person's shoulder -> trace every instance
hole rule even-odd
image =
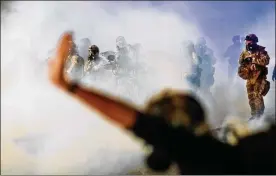
[[[259,45],[258,46],[258,51],[262,53],[263,54],[267,54],[266,47]]]
[[[260,50],[265,50],[266,47],[259,45],[258,46],[258,50],[259,50],[262,51]]]

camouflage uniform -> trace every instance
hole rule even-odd
[[[73,45],[69,52],[69,55],[66,61],[65,70],[69,76],[70,79],[75,81],[79,80],[83,77],[84,71],[84,59],[80,56],[79,55],[76,44],[73,41]]]
[[[246,85],[250,108],[251,106],[251,113],[252,117],[257,117],[261,116],[264,112],[265,107],[264,103],[263,96],[265,96],[269,90],[270,83],[266,80],[267,78],[267,67],[266,67],[269,63],[270,58],[266,51],[265,52],[265,47],[260,46],[258,45],[256,50],[252,52],[245,50],[241,53],[239,60],[239,64],[241,65],[238,72],[239,76],[244,79],[247,80]],[[248,58],[252,58],[252,60],[246,64],[242,62]],[[252,71],[250,68],[253,64],[257,65],[256,66],[256,70]]]
[[[95,45],[91,45],[88,50],[89,50],[89,54],[88,58],[85,62],[84,67],[84,74],[87,79],[88,77],[88,80],[92,80],[91,79],[95,81],[99,80],[103,80],[103,79],[105,72],[106,66],[109,62],[106,58],[99,53],[99,48]]]

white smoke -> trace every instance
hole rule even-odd
[[[60,35],[65,30],[74,30],[77,43],[82,37],[89,37],[93,44],[98,45],[101,51],[114,50],[115,46],[115,40],[117,36],[125,36],[128,43],[141,43],[145,52],[144,63],[153,69],[143,80],[144,93],[153,92],[166,87],[185,89],[189,86],[180,80],[183,61],[179,60],[180,43],[184,40],[194,40],[200,36],[204,36],[198,27],[195,20],[186,8],[184,17],[177,14],[171,10],[162,11],[152,8],[148,2],[97,2],[16,2],[12,5],[14,13],[1,14],[1,104],[1,174],[113,174],[120,173],[124,174],[140,165],[143,160],[143,152],[139,143],[123,131],[116,128],[111,124],[101,119],[97,113],[85,108],[76,101],[51,86],[47,80],[45,60],[50,50],[55,46]],[[204,95],[200,95],[209,109],[209,116],[212,123],[217,123],[227,115],[248,115],[249,109],[245,92],[244,82],[239,79],[240,85],[229,87],[225,79],[227,75],[226,68],[218,63],[216,67],[216,86],[213,90],[217,104],[212,104],[209,98],[204,99]],[[262,44],[269,47],[267,49],[273,61],[275,57],[275,23],[271,23],[275,17],[275,12],[252,27],[252,32],[258,35]],[[105,90],[113,94],[117,94],[114,85],[107,83]],[[213,48],[219,59],[221,48],[218,46]],[[266,103],[275,101],[270,93],[266,98]],[[138,101],[142,104],[147,97],[142,95]],[[213,45],[210,38],[207,42]],[[96,83],[94,87],[102,87]],[[276,107],[268,103],[267,108],[271,106]]]
[[[1,119],[1,174],[103,174],[126,173],[140,165],[143,160],[143,153],[140,144],[118,129],[106,122],[71,98],[63,94],[49,84],[46,73],[46,59],[50,50],[55,46],[60,35],[65,30],[74,30],[76,41],[84,37],[90,37],[92,43],[98,45],[101,51],[115,49],[115,38],[120,35],[125,36],[129,43],[141,43],[146,53],[145,63],[153,67],[158,74],[146,77],[152,84],[145,86],[150,92],[167,86],[180,88],[187,87],[185,83],[180,81],[180,66],[176,63],[181,42],[186,39],[193,40],[200,35],[196,27],[190,20],[184,20],[172,12],[162,12],[149,7],[147,3],[137,3],[137,7],[132,7],[126,3],[82,2],[14,2],[12,6],[14,12],[7,14],[2,13],[1,30],[1,106],[2,110]],[[110,85],[108,91],[115,95],[114,86]]]

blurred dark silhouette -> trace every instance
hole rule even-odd
[[[274,166],[276,161],[276,139],[276,129],[274,125],[269,131],[246,137],[240,139],[238,145],[234,146],[219,141],[212,136],[210,130],[206,129],[204,117],[204,110],[196,100],[190,95],[180,94],[169,97],[164,96],[154,103],[149,105],[148,109],[156,110],[159,106],[159,113],[153,113],[149,111],[138,115],[138,119],[133,129],[132,129],[136,135],[142,138],[155,148],[152,153],[148,158],[147,161],[149,167],[156,170],[161,171],[168,169],[172,162],[176,162],[180,170],[181,174],[269,174],[276,173]],[[179,109],[178,114],[172,110],[178,106],[172,105],[172,102],[181,97],[186,100],[182,112]],[[173,116],[183,118],[189,118],[190,120],[185,120],[177,125],[177,119],[166,119]],[[205,127],[205,129],[201,129],[204,133],[201,134],[197,133],[197,130]],[[189,121],[194,123],[184,123]]]
[[[238,62],[240,54],[242,51],[242,47],[243,47],[242,43],[243,41],[239,35],[236,35],[232,37],[232,40],[233,44],[229,46],[224,54],[224,57],[228,59],[228,78],[230,82],[228,83],[231,83],[234,77],[235,75],[236,77],[238,66]]]

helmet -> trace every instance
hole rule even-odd
[[[206,43],[207,43],[205,38],[204,37],[200,37],[199,39],[198,37],[197,44],[202,45],[206,45]]]
[[[94,56],[95,55],[99,54],[99,50],[98,46],[94,45],[92,45],[89,47],[89,51],[90,55]]]
[[[122,36],[120,36],[116,38],[116,45],[117,47],[122,48],[126,46],[127,44],[127,43],[124,37]]]
[[[258,37],[254,34],[250,34],[245,37],[245,41],[251,41],[255,43],[258,43]]]
[[[126,41],[124,37],[123,36],[119,36],[116,38],[116,42],[121,41]]]
[[[240,42],[240,38],[241,40],[240,35],[236,35],[232,37],[232,40],[235,44],[237,41]]]

